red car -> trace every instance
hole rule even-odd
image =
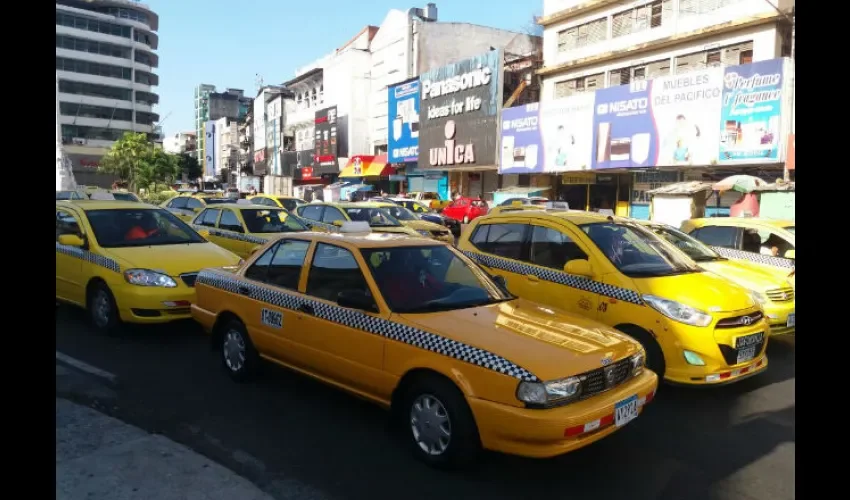
[[[465,224],[480,216],[486,215],[489,209],[487,202],[479,198],[460,197],[455,200],[440,212],[447,217],[461,221]]]

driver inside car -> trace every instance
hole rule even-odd
[[[384,293],[397,297],[403,302],[402,307],[417,306],[442,297],[441,291],[443,284],[430,273],[428,261],[417,248],[403,251],[395,251],[375,269],[375,277]]]
[[[127,240],[135,240],[144,239],[152,236],[160,230],[155,219],[151,214],[143,213],[136,221],[133,227],[127,231],[124,237]]]

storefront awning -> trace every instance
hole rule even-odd
[[[366,155],[358,155],[350,158],[348,163],[338,177],[343,178],[378,177],[388,176],[394,173],[395,169],[387,163],[387,155],[368,156]]]
[[[511,186],[495,191],[494,193],[508,194],[527,195],[534,193],[545,191],[552,188],[549,186],[524,187],[516,186]]]

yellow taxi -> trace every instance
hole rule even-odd
[[[455,240],[449,229],[442,225],[420,219],[413,212],[406,208],[394,203],[382,202],[372,202],[376,206],[384,209],[391,215],[405,226],[416,231],[420,236],[431,238],[453,245]]]
[[[194,284],[198,271],[205,267],[237,265],[240,260],[238,256],[207,241],[189,226],[170,213],[160,208],[135,202],[79,200],[56,202],[56,300],[88,309],[94,327],[106,331],[114,330],[122,323],[159,323],[191,317],[189,307],[195,296]]]
[[[692,260],[646,228],[630,220],[588,212],[557,209],[503,210],[474,220],[460,238],[457,247],[491,272],[504,278],[510,291],[518,296],[595,319],[628,334],[640,342],[647,351],[647,366],[668,382],[691,385],[706,385],[730,383],[761,372],[767,368],[766,348],[769,334],[769,326],[757,300],[750,291],[699,267]]]
[[[711,247],[722,256],[734,260],[745,261],[761,267],[782,279],[786,279],[795,287],[795,222],[791,221],[760,218],[730,217],[688,219],[682,223],[681,230]]]
[[[451,204],[453,200],[443,200],[437,192],[410,192],[405,196],[409,199],[426,203],[431,208],[435,210],[441,210]]]
[[[339,233],[292,233],[268,243],[239,269],[207,269],[200,272],[192,315],[210,334],[226,371],[238,382],[255,375],[261,357],[393,410],[412,452],[430,465],[449,467],[470,463],[480,448],[530,457],[550,457],[573,451],[609,435],[637,417],[654,396],[658,381],[656,374],[644,368],[644,349],[629,337],[596,322],[514,297],[456,249],[432,240],[371,232],[365,222],[345,223]]]
[[[246,200],[233,204],[214,205],[206,208],[193,220],[192,227],[210,241],[234,253],[242,258],[247,258],[260,246],[264,244],[270,239],[283,233],[309,231],[309,228],[296,217],[291,215],[284,209],[241,202]]]
[[[746,260],[731,260],[724,257],[703,243],[671,226],[647,221],[638,221],[677,247],[704,269],[736,283],[752,291],[765,313],[770,324],[770,336],[795,333],[795,291],[791,283]]]
[[[167,210],[185,222],[190,222],[206,207],[212,205],[217,205],[234,204],[237,200],[230,198],[225,198],[209,193],[201,193],[190,192],[188,193],[182,193],[160,204],[160,207]]]
[[[246,198],[255,204],[283,208],[293,213],[297,207],[309,203],[306,201],[299,198],[286,196],[277,196],[265,194],[261,194]]]
[[[56,200],[79,200],[90,199],[93,194],[110,194],[112,199],[122,201],[141,202],[141,199],[135,194],[126,190],[116,190],[94,189],[89,188],[84,190],[79,189],[73,190],[56,191]]]
[[[314,202],[297,207],[295,213],[304,220],[312,229],[336,232],[344,222],[358,221],[367,222],[373,232],[404,234],[418,237],[422,235],[416,231],[405,226],[385,209],[372,202],[340,202],[336,203],[318,202]]]

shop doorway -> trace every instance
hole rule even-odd
[[[566,201],[571,210],[586,210],[588,197],[588,185],[561,185],[559,190],[558,201]]]
[[[590,211],[609,210],[614,211],[616,207],[617,197],[617,186],[608,184],[595,184],[590,186]]]

